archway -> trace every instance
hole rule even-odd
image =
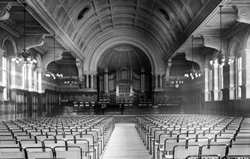
[[[98,79],[98,91],[101,99],[108,97],[111,102],[118,103],[124,103],[125,106],[130,106],[137,105],[140,100],[144,99],[148,101],[151,99],[152,89],[152,76],[151,72],[152,70],[150,61],[145,53],[139,48],[133,45],[127,44],[118,44],[106,50],[100,59],[98,63],[98,67],[97,69],[99,78]]]

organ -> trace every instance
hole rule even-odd
[[[140,98],[144,98],[151,99],[150,93],[151,81],[151,75],[148,71],[147,73],[143,67],[142,67],[140,71],[135,71],[131,69],[126,67],[122,67],[114,71],[112,70],[108,70],[108,68],[105,68],[102,75],[99,75],[99,101],[101,102],[105,101],[113,103],[128,103],[128,104],[124,106],[132,106],[132,102],[133,103]]]

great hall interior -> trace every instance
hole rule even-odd
[[[31,159],[35,158],[96,159],[141,159],[224,158],[250,158],[250,62],[250,34],[250,0],[0,0],[0,158],[20,158]]]

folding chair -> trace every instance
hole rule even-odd
[[[10,134],[11,135],[0,135],[0,140],[13,139],[14,139],[14,136]]]
[[[86,134],[92,135],[94,138],[94,142],[97,146],[98,144],[98,150],[97,153],[98,151],[98,155],[99,157],[102,153],[102,139],[100,139],[97,131],[86,131]]]
[[[75,139],[77,140],[78,139],[85,139],[89,142],[90,150],[95,152],[95,155],[97,159],[99,159],[99,153],[100,155],[99,150],[99,144],[94,141],[94,136],[91,134],[81,134],[83,133],[75,135]]]
[[[46,139],[55,139],[55,136],[51,135],[43,134],[45,135],[36,135],[34,138],[37,140],[41,140],[42,141]]]
[[[42,141],[34,139],[24,139],[19,141],[20,147],[22,147],[24,149],[27,147],[42,147],[43,146]]]
[[[210,139],[210,144],[224,144],[231,145],[232,141],[232,138],[226,137],[217,137],[213,139]]]
[[[53,148],[57,146],[66,146],[66,142],[64,140],[60,139],[45,139],[42,141],[45,147],[49,147]]]
[[[172,158],[175,159],[183,159],[191,155],[199,155],[200,146],[198,145],[176,145],[173,150],[173,156],[169,155],[171,156],[165,156],[166,159],[170,157],[172,159]]]
[[[152,151],[153,157],[154,159],[157,154],[157,147],[159,146],[160,142],[160,135],[168,132],[165,130],[155,130],[154,133],[154,138],[152,140]],[[164,139],[162,143],[164,144]]]
[[[169,138],[171,139],[166,139],[164,142],[164,151],[162,153],[162,157],[165,158],[170,158],[172,156],[173,158],[173,150],[175,146],[180,145],[186,145],[186,141],[187,142],[185,138]],[[160,156],[157,157],[160,158]]]
[[[8,139],[4,140],[0,140],[0,147],[19,147],[19,143],[14,139]]]
[[[160,130],[162,130],[162,127],[151,127],[149,137],[148,141],[149,139],[149,153],[152,154],[153,154],[153,158],[154,158],[154,154],[155,152],[154,147],[155,135],[155,131]]]
[[[61,139],[66,141],[66,140],[70,139],[74,139],[74,135],[70,134],[57,134],[59,135],[55,135],[56,140],[57,139]]]
[[[31,139],[33,137],[30,135],[16,135],[15,138],[18,142],[19,141],[25,139]]]
[[[88,140],[82,139],[70,139],[66,141],[67,146],[79,146],[82,150],[82,156],[85,157],[89,158],[90,156],[93,159],[95,159],[96,158],[95,153],[94,151],[90,151],[89,143]]]
[[[210,144],[208,145],[203,145],[201,148],[201,155],[207,155],[216,154],[220,156],[226,156],[227,152],[227,145],[225,144]]]
[[[0,147],[0,154],[1,158],[5,159],[9,158],[18,159],[25,159],[25,155],[23,149],[20,147]]]
[[[191,138],[187,139],[187,144],[190,145],[199,145],[200,146],[207,145],[211,142],[209,142],[209,138],[205,137],[198,137],[194,138]]]
[[[25,155],[26,155],[28,159],[46,158],[53,158],[54,156],[53,149],[49,147],[27,147],[23,150],[25,151]]]
[[[224,156],[223,159],[249,159],[250,157],[250,155],[226,155],[228,156]]]
[[[220,156],[215,154],[214,155],[210,154],[212,155],[190,155],[185,158],[186,159],[220,159],[221,157]]]
[[[232,145],[228,147],[228,154],[226,154],[230,156],[235,155],[249,155],[250,157],[250,141],[249,143],[233,144]]]
[[[236,143],[250,143],[250,137],[235,137],[235,139],[231,142]]]
[[[55,157],[58,158],[73,159],[88,159],[88,157],[86,156],[83,157],[82,154],[82,149],[78,146],[56,146],[55,148],[54,146]]]

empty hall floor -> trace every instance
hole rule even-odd
[[[140,137],[135,128],[135,124],[133,123],[115,123],[115,128],[111,136],[105,151],[102,157],[102,159],[150,159],[152,158],[148,151],[144,145]]]

